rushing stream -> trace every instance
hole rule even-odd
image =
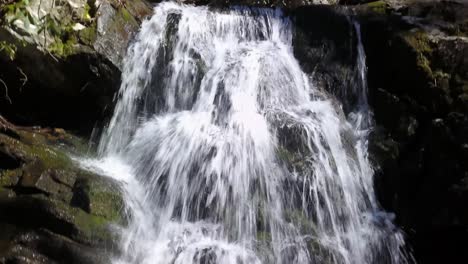
[[[356,86],[353,91],[358,97],[354,112],[345,117],[337,99],[316,87],[309,76],[303,72],[293,55],[292,45],[293,23],[278,10],[237,8],[221,11],[162,2],[155,9],[153,17],[143,23],[141,31],[127,53],[118,104],[110,124],[102,136],[100,147],[101,158],[93,164],[124,182],[127,208],[130,219],[129,225],[122,230],[121,255],[115,258],[115,263],[169,264],[330,263],[406,263],[403,252],[404,239],[388,213],[380,211],[373,191],[373,171],[367,158],[367,135],[371,122],[366,96],[365,55],[359,39]],[[354,22],[354,29],[359,33],[359,25]]]

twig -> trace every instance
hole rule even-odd
[[[44,32],[44,42],[43,46],[45,50],[46,49],[47,41],[46,33],[47,29],[47,25],[45,20],[46,18],[46,16],[45,16],[42,18],[41,19],[40,11],[42,3],[42,0],[39,0],[38,8],[37,9],[37,13],[38,21],[39,21],[43,20]],[[44,17],[44,21],[43,19]]]
[[[20,72],[23,77],[24,78],[20,78],[20,81],[22,81],[22,84],[20,88],[19,87],[20,92],[22,92],[22,88],[25,86],[28,81],[28,77],[27,76],[22,70],[20,67],[17,67],[18,71]]]
[[[89,86],[90,82],[88,82],[90,81],[86,82],[84,86],[82,86],[82,88],[80,90],[80,94],[82,92]]]
[[[12,101],[8,94],[8,87],[4,81],[0,78],[0,82],[4,85],[5,89],[5,98],[10,102],[8,103],[12,104]]]
[[[48,49],[47,52],[56,62],[59,62],[59,58],[58,60]]]

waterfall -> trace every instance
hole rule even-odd
[[[367,134],[371,122],[366,97],[365,57],[359,35],[358,60],[358,107],[346,117],[336,98],[315,86],[310,77],[302,71],[292,52],[293,22],[278,10],[236,7],[223,11],[165,2],[155,6],[153,17],[143,23],[141,30],[125,59],[122,84],[114,115],[102,138],[99,151],[101,159],[91,163],[124,182],[129,222],[122,230],[121,255],[115,258],[115,263],[207,264],[292,263],[405,263],[403,237],[389,215],[379,209],[373,189],[373,171],[367,157]],[[355,23],[355,29],[359,34],[359,25]]]

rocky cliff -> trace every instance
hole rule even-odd
[[[468,246],[468,227],[466,205],[468,201],[468,157],[467,153],[468,133],[467,85],[468,81],[468,6],[462,2],[428,1],[353,1],[366,4],[351,5],[346,8],[338,6],[307,6],[294,9],[289,13],[296,18],[295,52],[302,65],[323,88],[345,100],[344,111],[349,111],[353,103],[352,91],[356,68],[356,32],[352,20],[359,21],[367,60],[369,102],[374,113],[375,125],[370,138],[370,156],[376,167],[376,185],[380,202],[387,210],[396,214],[396,221],[405,232],[416,261],[420,263],[463,263],[468,257],[464,249]]]
[[[374,110],[377,126],[375,130],[372,149],[375,157],[379,159],[380,169],[377,175],[377,181],[381,202],[387,209],[396,213],[399,223],[406,231],[414,250],[415,255],[420,263],[463,263],[468,257],[468,253],[464,250],[468,245],[468,216],[465,208],[468,201],[468,100],[468,8],[466,4],[451,2],[432,2],[428,3],[418,3],[394,9],[387,5],[381,5],[377,10],[379,14],[361,14],[364,45],[366,50],[369,78],[369,95]]]

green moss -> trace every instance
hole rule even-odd
[[[3,54],[7,55],[10,60],[14,60],[14,59],[16,55],[17,48],[15,44],[9,43],[5,41],[0,41],[0,53],[5,53]]]
[[[100,216],[89,214],[79,208],[71,207],[67,204],[61,201],[44,197],[36,197],[39,199],[43,200],[49,207],[53,215],[58,218],[69,223],[73,226],[74,232],[72,236],[74,239],[87,242],[101,242],[112,241],[113,235],[109,227],[110,224],[114,223],[113,221]]]
[[[13,170],[5,170],[1,172],[0,173],[0,187],[2,186],[7,187],[15,185],[18,181],[22,174],[22,173],[21,169],[17,169]]]
[[[377,1],[366,4],[366,5],[370,11],[380,14],[385,14],[387,9],[387,4],[383,1]]]
[[[403,37],[406,42],[417,52],[427,54],[429,55],[432,54],[433,50],[431,46],[431,42],[429,37],[427,33],[423,31],[419,30],[417,31],[410,31],[403,34]]]
[[[109,229],[109,225],[113,222],[102,217],[88,214],[84,211],[77,209],[74,215],[74,223],[78,230],[79,235],[84,237],[91,241],[112,241],[112,233]]]
[[[51,228],[55,228],[57,224],[66,222],[65,226],[70,227],[71,233],[62,234],[86,243],[109,242],[115,241],[113,233],[109,229],[109,224],[123,224],[121,212],[124,203],[117,183],[97,175],[84,171],[75,165],[64,148],[53,146],[59,141],[75,141],[75,146],[80,139],[67,134],[62,130],[33,131],[17,129],[19,140],[0,133],[0,145],[4,145],[10,150],[14,150],[16,154],[24,158],[25,162],[20,168],[9,170],[0,170],[0,199],[15,194],[6,187],[17,186],[18,182],[24,182],[26,174],[40,175],[44,172],[50,172],[59,179],[52,178],[50,182],[42,181],[40,189],[44,188],[54,190],[46,194],[40,193],[28,195],[39,205],[43,207],[45,211],[54,221],[50,222]],[[79,177],[85,184],[83,190],[89,201],[89,209],[71,206],[71,201],[76,192]]]
[[[86,22],[90,22],[92,19],[92,17],[90,13],[91,11],[91,6],[87,3],[85,3],[83,15],[82,19]]]
[[[417,57],[417,62],[416,60],[417,65],[426,75],[430,76],[434,75],[432,73],[432,70],[430,66],[430,61],[422,54],[418,54]]]
[[[14,1],[9,4],[1,6],[0,7],[1,12],[0,13],[10,17],[8,22],[11,23],[18,19],[27,18],[29,19],[29,14],[27,8],[29,4],[29,0],[17,0],[19,1]]]
[[[4,135],[0,135],[0,143],[3,143],[11,147],[24,154],[25,158],[29,160],[40,159],[44,163],[45,167],[49,168],[66,169],[72,166],[73,162],[64,151],[58,149],[48,145],[44,143],[44,136],[39,133],[28,132],[22,131],[18,131],[21,137],[21,139],[28,143],[24,143],[18,140],[8,137]]]
[[[123,201],[117,186],[113,186],[108,183],[102,181],[99,176],[95,176],[88,181],[87,192],[90,202],[90,211],[93,215],[104,217],[111,221],[118,222],[122,221],[121,213],[123,206]]]
[[[133,16],[129,13],[127,9],[123,8],[122,9],[121,7],[120,12],[123,18],[126,22],[130,22],[134,21],[134,20]]]
[[[63,58],[67,57],[74,54],[76,50],[77,38],[73,35],[69,35],[71,36],[64,41],[60,39],[56,38],[54,42],[48,47],[48,50],[53,54]]]
[[[33,131],[18,129],[14,131],[19,135],[20,140],[8,136],[0,133],[0,143],[5,145],[19,153],[23,156],[25,160],[31,161],[37,159],[41,160],[45,167],[49,169],[67,170],[74,169],[76,170],[74,163],[67,153],[72,152],[77,154],[84,153],[88,151],[87,143],[82,139],[66,133],[66,132],[61,129],[55,129],[49,132]],[[2,174],[12,173],[6,171]]]
[[[41,146],[32,146],[30,149],[30,153],[37,157],[44,162],[45,167],[49,168],[62,169],[66,169],[71,167],[73,163],[66,153],[57,150],[49,147]]]
[[[76,46],[78,42],[76,37],[77,36],[73,35],[68,38],[64,45],[63,54],[66,57],[75,54]]]
[[[96,41],[97,35],[97,25],[98,24],[94,23],[79,32],[78,35],[81,42],[86,45],[91,45]]]
[[[87,155],[92,155],[96,153],[92,152],[96,150],[91,148],[90,147],[89,142],[85,140],[82,138],[74,136],[69,134],[65,134],[61,140],[59,141],[65,145],[63,150],[69,152],[73,154],[82,155],[86,154]]]
[[[131,13],[124,7],[120,7],[116,10],[118,15],[114,18],[111,27],[120,30],[125,30],[125,25],[129,24],[133,26],[138,27],[138,23]]]
[[[416,63],[420,70],[422,70],[426,75],[432,79],[434,79],[430,61],[428,58],[432,55],[433,49],[431,45],[431,41],[427,33],[421,30],[415,31],[409,31],[402,34],[402,36],[407,45],[412,48],[416,55]]]

